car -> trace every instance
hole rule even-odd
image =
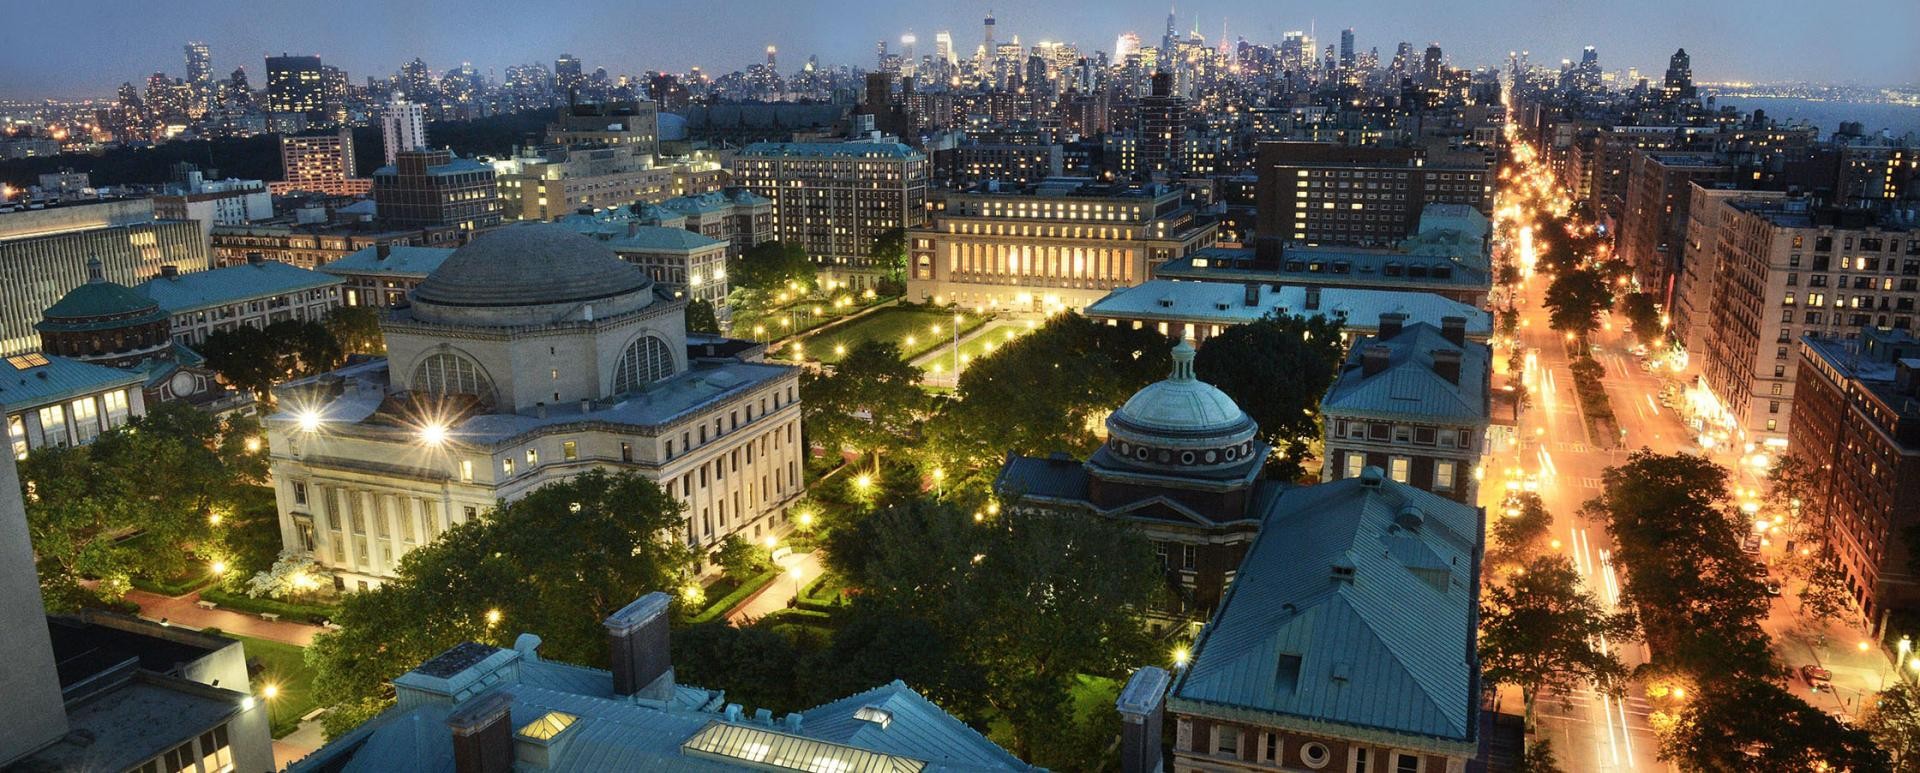
[[[1774,597],[1778,597],[1782,595],[1782,588],[1779,582],[1769,581],[1764,584],[1766,593],[1770,596]]]
[[[1810,664],[1800,667],[1800,674],[1811,690],[1818,691],[1824,687],[1831,689],[1832,671],[1817,665]]]

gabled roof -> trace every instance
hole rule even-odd
[[[1408,323],[1395,337],[1382,341],[1376,335],[1355,340],[1337,378],[1321,403],[1322,413],[1425,420],[1487,421],[1491,354],[1488,346],[1471,341],[1459,346],[1446,339],[1435,326],[1425,323]],[[1461,373],[1457,384],[1439,375],[1434,369],[1433,350],[1458,351],[1461,355]],[[1386,369],[1371,376],[1365,374],[1363,364],[1366,350],[1377,343],[1390,347],[1391,353]]]
[[[321,266],[318,271],[336,276],[355,275],[384,275],[414,278],[423,278],[434,271],[454,252],[454,248],[428,247],[405,245],[391,245],[386,259],[379,258],[377,246],[369,246]]]
[[[1318,289],[1317,309],[1307,309],[1308,287],[1296,284],[1282,285],[1260,282],[1255,305],[1245,304],[1246,286],[1240,283],[1155,279],[1133,286],[1116,289],[1086,309],[1085,315],[1095,318],[1157,319],[1208,322],[1225,325],[1252,323],[1274,312],[1306,317],[1329,317],[1339,319],[1342,327],[1353,330],[1373,330],[1382,313],[1406,313],[1410,320],[1438,323],[1446,316],[1466,318],[1468,335],[1484,339],[1492,333],[1492,315],[1481,309],[1430,292],[1332,287]]]
[[[666,251],[689,252],[724,245],[726,241],[714,239],[682,228],[643,225],[634,227],[631,235],[615,236],[606,242],[615,252],[630,251]]]
[[[1169,707],[1175,712],[1227,717],[1436,748],[1472,744],[1476,733],[1479,686],[1476,654],[1478,555],[1482,528],[1478,510],[1388,479],[1373,468],[1370,475],[1286,490],[1273,506],[1220,608],[1195,644],[1192,664],[1177,678]]]
[[[134,288],[157,303],[170,314],[209,309],[258,298],[340,285],[344,281],[338,277],[276,261],[263,261],[167,277],[154,277]]]
[[[0,359],[0,406],[7,411],[16,411],[50,404],[85,395],[94,394],[116,388],[137,387],[143,384],[143,374],[137,371],[113,368],[62,357],[35,353]]]
[[[898,680],[802,712],[802,731],[807,737],[923,760],[938,766],[947,765],[973,770],[1026,770],[1030,767]],[[870,708],[885,712],[886,724],[867,718],[881,716],[861,710]]]

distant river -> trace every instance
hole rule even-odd
[[[1802,118],[1820,128],[1823,137],[1834,132],[1842,121],[1859,121],[1869,134],[1888,128],[1895,137],[1910,131],[1920,133],[1920,108],[1887,103],[1863,103],[1811,100],[1795,98],[1751,97],[1722,96],[1718,99],[1717,106],[1733,105],[1744,113],[1760,108],[1769,117],[1782,122]]]

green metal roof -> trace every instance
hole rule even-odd
[[[51,320],[79,319],[131,314],[148,311],[157,316],[163,316],[153,300],[132,289],[117,283],[96,279],[76,287],[44,311],[43,315]],[[115,326],[126,324],[118,321]]]
[[[157,277],[142,283],[135,289],[159,304],[167,313],[174,314],[213,308],[251,299],[340,285],[342,278],[274,261],[264,261],[169,277]]]
[[[320,267],[318,271],[332,275],[388,275],[422,279],[436,269],[454,252],[454,248],[427,247],[404,245],[391,245],[387,259],[379,259],[377,246],[369,246]]]
[[[612,237],[606,244],[617,253],[625,251],[679,251],[690,252],[725,244],[723,240],[718,240],[681,228],[654,226],[635,226],[631,235]]]
[[[1345,728],[1377,738],[1410,737],[1444,745],[1470,742],[1475,736],[1478,711],[1477,582],[1482,523],[1477,509],[1389,480],[1372,467],[1366,476],[1289,489],[1276,500],[1222,604],[1195,644],[1192,664],[1178,677],[1172,694],[1174,711],[1304,726]]]
[[[1350,348],[1340,374],[1321,402],[1322,413],[1345,416],[1358,415],[1433,421],[1445,420],[1484,424],[1489,418],[1488,402],[1491,354],[1487,345],[1469,341],[1463,346],[1455,345],[1442,336],[1437,326],[1421,322],[1406,324],[1397,336],[1382,342],[1376,335],[1357,339]],[[1444,378],[1434,371],[1433,351],[1450,350],[1461,353],[1461,374],[1457,384]],[[1392,349],[1386,369],[1367,377],[1362,366],[1365,350],[1375,344],[1384,344]]]
[[[118,369],[56,356],[31,354],[0,359],[0,405],[8,412],[30,409],[117,388],[139,387],[145,378],[140,371]]]

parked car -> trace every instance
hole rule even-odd
[[[1800,674],[1811,690],[1818,691],[1831,688],[1832,671],[1817,665],[1809,664],[1800,667]]]

